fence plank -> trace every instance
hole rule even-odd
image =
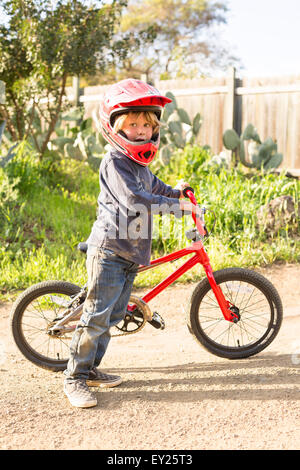
[[[266,77],[236,79],[234,70],[230,70],[226,77],[200,79],[156,81],[155,86],[163,93],[170,91],[175,95],[178,105],[186,110],[192,119],[198,111],[202,115],[203,122],[198,138],[198,143],[202,145],[210,145],[214,154],[224,150],[222,138],[224,131],[229,128],[233,127],[240,133],[250,122],[255,126],[262,140],[271,137],[277,141],[278,149],[284,156],[282,167],[291,170],[300,170],[300,133],[299,129],[300,97],[300,76]],[[85,87],[80,94],[79,101],[85,107],[86,116],[92,116],[98,113],[100,101],[108,86]],[[68,92],[71,98],[73,91],[71,87]]]
[[[0,80],[0,104],[5,104],[5,84],[4,82]]]

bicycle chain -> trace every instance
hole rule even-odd
[[[152,313],[147,303],[137,296],[131,295],[129,301],[131,303],[132,303],[137,306],[138,310],[143,316],[143,322],[136,330],[130,331],[126,331],[118,334],[112,335],[110,336],[114,337],[118,337],[122,336],[131,335],[140,332],[145,326],[148,320],[150,321],[152,318]],[[120,330],[120,328],[116,327],[116,328]]]
[[[127,331],[117,334],[112,334],[111,337],[123,337],[121,336],[131,335],[140,332],[145,326],[147,322],[147,321],[143,315],[143,323],[136,329],[132,331]],[[116,327],[115,328],[119,330],[121,329],[117,327]]]

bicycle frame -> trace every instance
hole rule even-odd
[[[204,218],[193,213],[192,216],[200,236],[200,240],[193,243],[190,246],[170,254],[151,261],[149,266],[140,266],[137,272],[140,273],[154,268],[162,264],[177,260],[190,254],[195,255],[187,261],[173,273],[143,296],[142,300],[147,304],[162,291],[174,282],[186,272],[194,267],[198,263],[202,265],[205,271],[207,278],[222,312],[225,320],[233,323],[238,321],[239,317],[231,308],[233,305],[225,299],[224,295],[221,289],[216,283],[210,261],[202,241],[207,232],[205,227]],[[73,311],[58,321],[51,329],[56,330],[62,327],[71,320],[73,321],[80,318],[82,311],[83,303]],[[186,194],[194,205],[198,206],[197,200],[191,190],[186,190]],[[136,305],[128,305],[128,311],[133,311]],[[87,288],[84,285],[83,289]]]
[[[151,261],[149,266],[139,266],[138,273],[151,269],[159,265],[179,259],[189,254],[194,254],[194,256],[187,261],[173,273],[147,293],[142,299],[146,304],[161,292],[198,263],[202,265],[204,269],[209,282],[225,319],[230,322],[234,322],[238,320],[238,316],[230,309],[231,303],[225,299],[224,295],[220,287],[217,285],[213,275],[213,271],[202,240],[193,243],[191,246]],[[193,213],[192,215],[201,238],[203,238],[206,234],[204,219]],[[198,206],[197,200],[191,190],[186,190],[186,194],[194,205]],[[129,306],[128,310],[134,311],[135,306]]]
[[[151,261],[150,266],[142,266],[138,269],[138,273],[151,269],[159,265],[179,259],[189,254],[194,254],[194,256],[187,261],[173,273],[143,296],[142,299],[145,303],[149,302],[161,292],[198,263],[202,265],[204,269],[209,282],[225,319],[230,322],[234,322],[235,318],[238,318],[236,314],[230,309],[231,303],[226,300],[220,287],[216,283],[210,263],[209,258],[201,241],[197,241],[188,247],[152,261]],[[128,306],[128,311],[133,311],[136,306]]]

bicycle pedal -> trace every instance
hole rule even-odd
[[[165,323],[163,319],[157,312],[153,312],[152,320],[148,322],[153,326],[153,327],[157,329],[162,329],[162,331],[165,327]]]

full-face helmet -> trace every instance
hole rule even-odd
[[[127,139],[125,134],[121,132],[116,132],[113,127],[116,119],[119,115],[132,111],[137,112],[150,111],[155,113],[160,121],[162,111],[165,105],[173,100],[164,96],[154,87],[144,82],[134,79],[125,79],[111,86],[106,92],[100,107],[100,121],[104,138],[115,148],[140,165],[147,166],[152,162],[157,152],[160,141],[160,136],[159,131],[152,135],[151,139],[146,141],[131,141]]]

